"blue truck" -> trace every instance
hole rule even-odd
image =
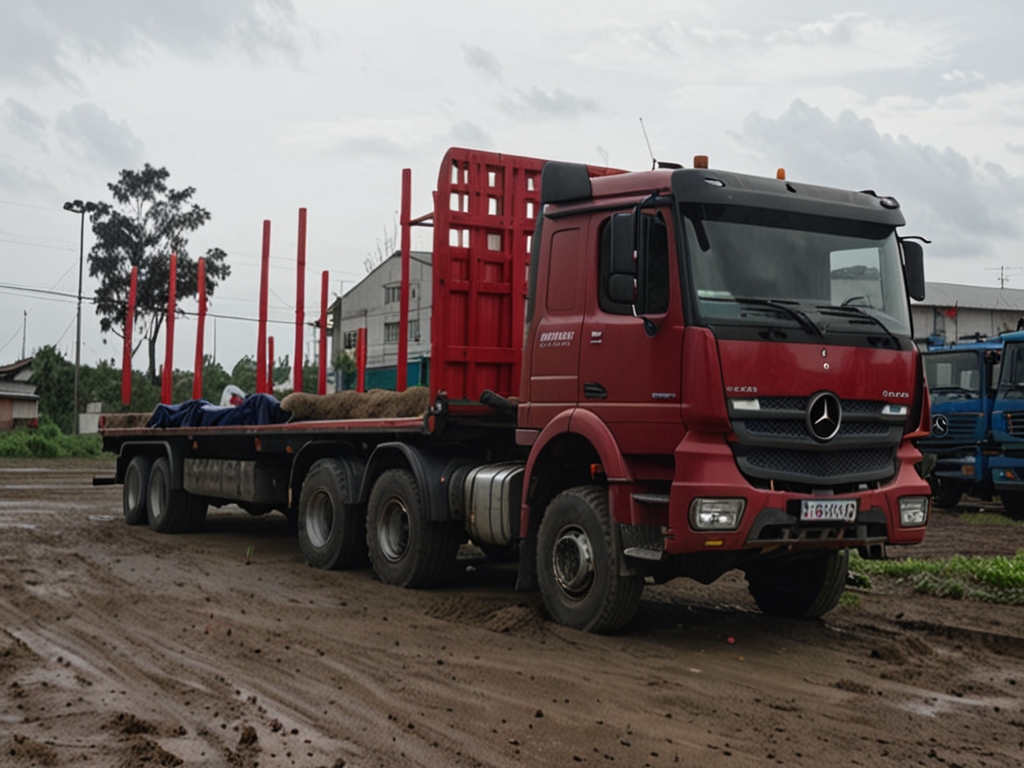
[[[992,416],[1003,353],[1004,336],[993,339],[933,347],[922,355],[931,398],[931,434],[917,441],[917,446],[925,457],[925,467],[932,465],[926,476],[932,488],[934,504],[939,507],[954,508],[963,494],[967,494],[987,501],[992,499],[995,491],[989,466],[1001,451],[992,434]],[[1024,458],[1024,399],[1021,399],[1019,442]],[[1022,367],[1024,371],[1024,347],[1022,347]],[[1024,333],[1017,334],[1024,342]],[[1021,486],[1024,501],[1024,481]]]
[[[990,478],[994,493],[999,494],[1007,516],[1019,520],[1024,520],[1024,331],[1003,334],[1000,338],[1003,345],[1002,364],[992,408],[991,425],[991,438],[1000,448],[1000,454],[989,459]]]

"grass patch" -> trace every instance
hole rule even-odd
[[[82,435],[65,435],[53,422],[45,421],[36,429],[20,428],[6,432],[0,433],[0,458],[78,458],[99,457],[102,452],[102,439],[98,434]]]
[[[1015,520],[1003,514],[992,512],[977,512],[975,513],[961,513],[958,518],[966,524],[980,526],[1005,527],[1024,527],[1024,521]]]
[[[849,609],[859,609],[861,606],[861,597],[859,594],[846,591],[840,597],[839,606]]]
[[[970,599],[1005,604],[1024,605],[1024,551],[1014,556],[968,557],[957,555],[947,559],[925,560],[910,558],[898,560],[863,560],[855,554],[851,557],[850,568],[855,575],[876,575],[908,581],[918,593],[958,599]]]

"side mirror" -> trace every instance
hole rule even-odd
[[[920,301],[925,299],[925,283],[923,246],[916,241],[904,240],[901,242],[904,260],[904,272],[908,294],[911,298]]]

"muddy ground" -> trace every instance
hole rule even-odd
[[[538,594],[515,594],[513,567],[464,557],[457,580],[442,589],[422,593],[383,586],[368,571],[324,572],[308,568],[283,516],[250,517],[236,507],[212,510],[202,534],[170,536],[123,524],[119,487],[91,487],[93,474],[110,474],[110,462],[7,462],[0,464],[0,753],[2,766],[599,766],[909,766],[1020,766],[1024,761],[1024,608],[916,596],[897,583],[877,583],[819,621],[801,622],[764,617],[756,611],[741,576],[728,576],[708,588],[684,580],[646,590],[638,618],[627,631],[609,638],[584,634],[545,622]],[[1010,554],[1024,548],[1024,529],[968,526],[953,512],[936,512],[925,544],[901,555]]]

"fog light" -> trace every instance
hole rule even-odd
[[[929,506],[929,499],[926,497],[907,497],[899,499],[900,517],[901,526],[906,527],[915,527],[924,525],[927,521]]]
[[[689,518],[691,526],[698,531],[725,530],[734,530],[738,527],[745,505],[745,499],[731,499],[697,498],[692,501],[689,511]]]

